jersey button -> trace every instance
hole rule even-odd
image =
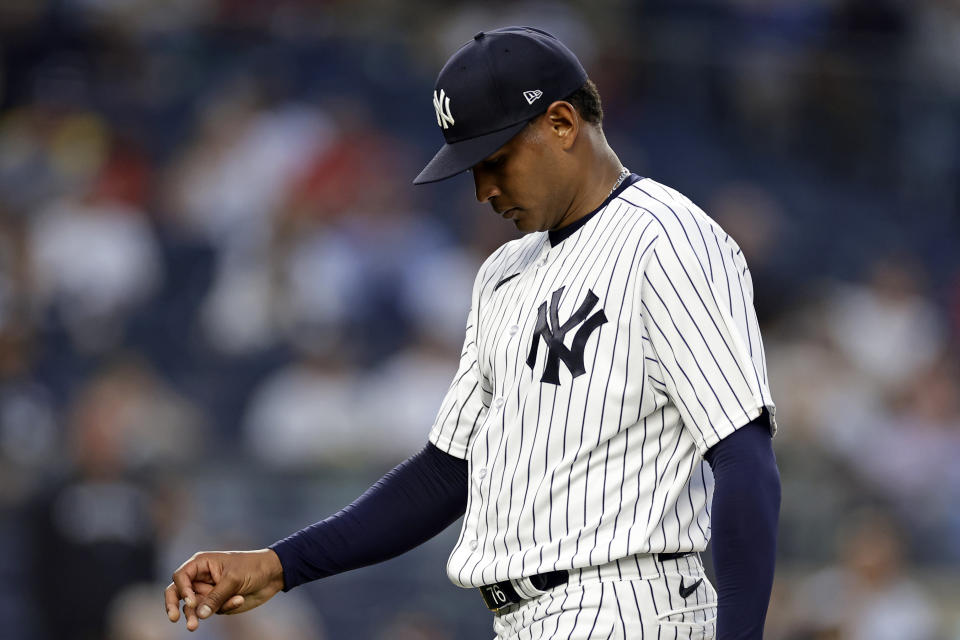
[[[511,335],[515,335],[519,330],[519,329],[518,325],[512,325],[509,329],[509,334]]]
[[[469,548],[473,551],[475,551],[478,547],[478,541],[474,540],[469,543]]]
[[[505,400],[501,397],[496,398],[496,399],[494,404],[496,409],[501,409],[505,403]]]
[[[541,268],[545,266],[547,262],[546,258],[542,259],[536,263],[537,268]]]
[[[481,479],[485,478],[487,474],[487,470],[485,468],[481,468],[478,472],[478,475],[480,479]]]

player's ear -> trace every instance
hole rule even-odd
[[[545,119],[552,134],[562,149],[567,150],[571,148],[578,137],[581,123],[579,116],[574,107],[567,101],[555,101],[548,108],[545,114]]]

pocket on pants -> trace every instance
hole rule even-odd
[[[663,613],[658,616],[659,628],[663,631],[672,633],[674,637],[690,640],[708,640],[715,637],[716,612],[716,604],[702,604],[677,609]]]
[[[697,566],[688,571],[668,572],[663,575],[661,584],[669,593],[668,598],[673,606],[665,610],[661,609],[657,616],[659,628],[677,638],[693,640],[708,640],[715,637],[717,609],[717,593],[703,572],[701,567]]]

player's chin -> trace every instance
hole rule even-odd
[[[529,215],[516,215],[512,220],[516,228],[520,231],[524,233],[539,231],[543,230],[542,225],[538,225]]]

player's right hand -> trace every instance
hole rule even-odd
[[[165,589],[165,605],[168,617],[172,623],[180,619],[180,601],[184,603],[183,610],[188,630],[193,631],[198,628],[200,619],[204,619],[215,613],[230,614],[241,613],[263,604],[283,588],[283,572],[279,557],[270,548],[252,551],[202,552],[195,554],[174,572],[171,584]]]

